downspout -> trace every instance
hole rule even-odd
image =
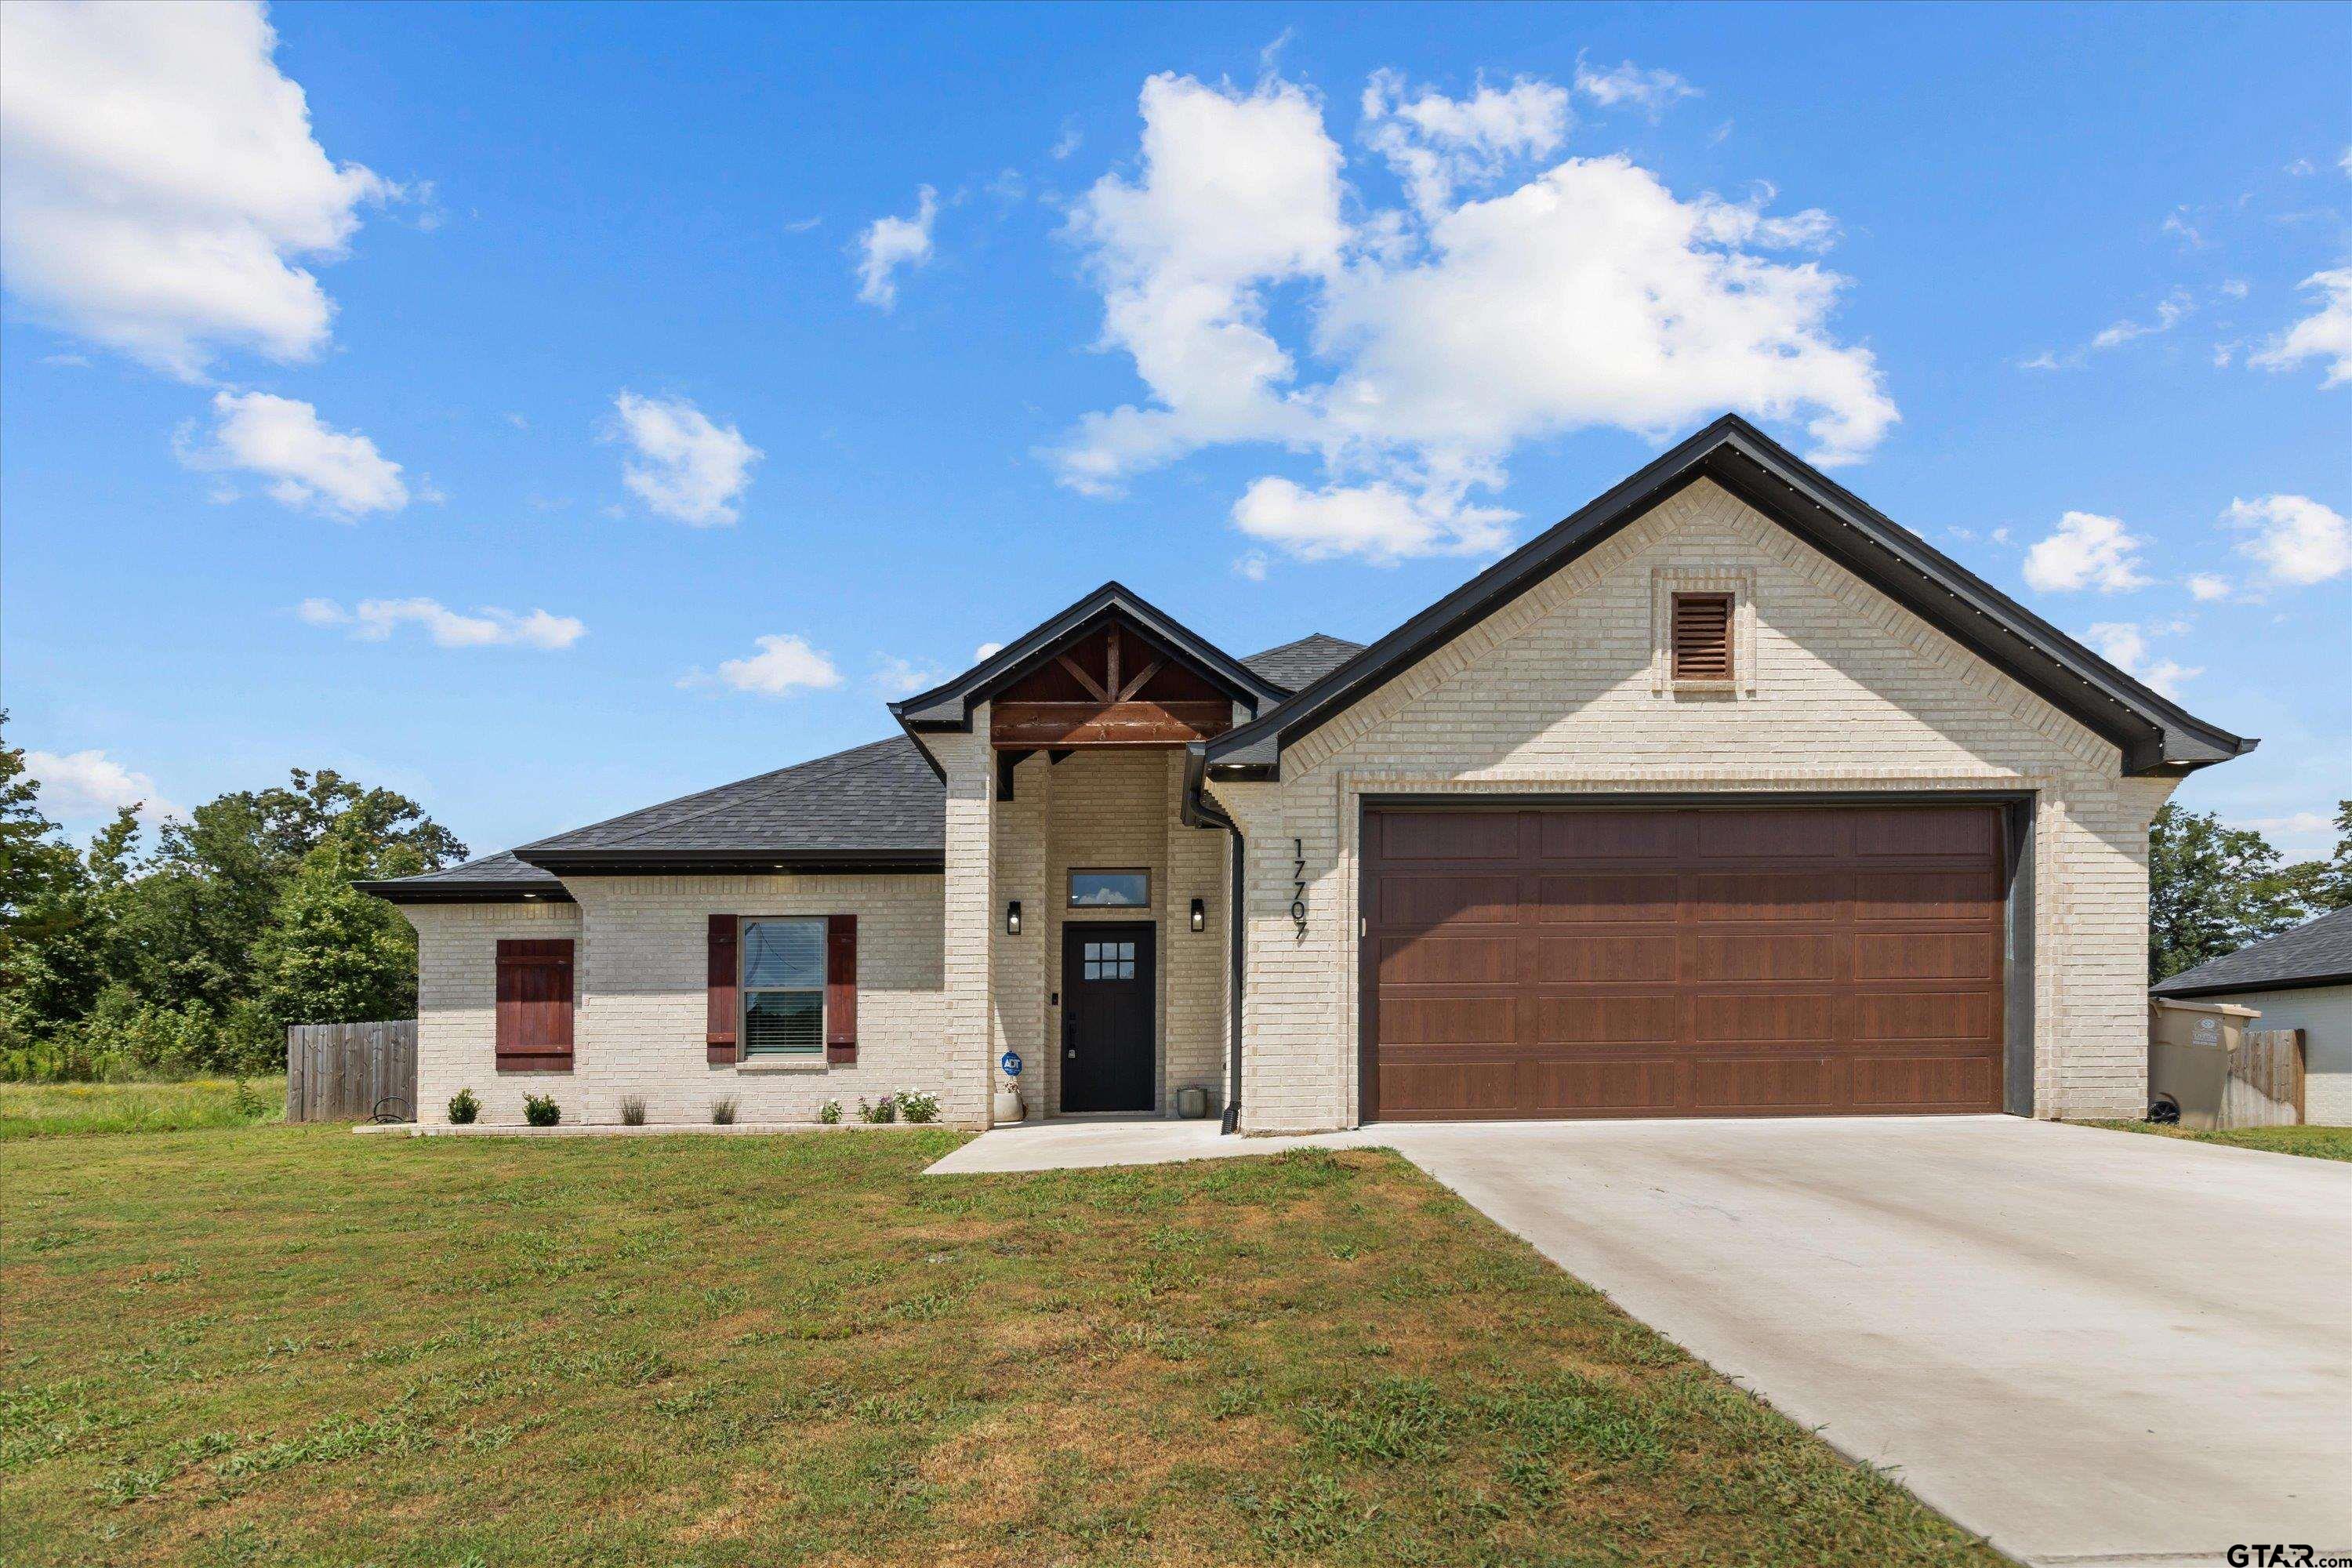
[[[1223,827],[1231,837],[1232,851],[1228,894],[1229,956],[1229,1050],[1227,1098],[1222,1119],[1222,1133],[1237,1132],[1241,1098],[1244,1004],[1243,989],[1245,946],[1244,906],[1245,841],[1236,823],[1205,795],[1205,744],[1196,742],[1187,745],[1184,784],[1180,797],[1180,818],[1188,827]]]

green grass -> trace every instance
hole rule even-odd
[[[2352,1127],[2300,1125],[2206,1131],[2195,1131],[2135,1121],[2096,1121],[2083,1124],[2115,1130],[2155,1134],[2203,1142],[2330,1160],[2352,1161]]]
[[[940,1129],[774,1138],[520,1141],[358,1137],[341,1128],[274,1127],[142,1138],[57,1138],[0,1145],[0,1563],[28,1564],[1208,1564],[1212,1563],[1987,1565],[2000,1561],[1874,1471],[1856,1467],[1631,1320],[1390,1153],[1314,1152],[1090,1173],[933,1179],[919,1173],[961,1137]]]
[[[283,1118],[286,1079],[279,1076],[247,1079],[247,1101],[240,1106],[235,1079],[204,1079],[179,1081],[93,1084],[0,1084],[0,1141],[68,1134],[153,1132],[244,1126]]]

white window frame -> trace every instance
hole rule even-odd
[[[747,1061],[803,1061],[824,1059],[829,1010],[830,922],[826,916],[780,915],[740,917],[737,926],[739,1058]],[[753,986],[748,979],[749,931],[757,924],[810,923],[817,926],[820,976],[815,986]],[[766,994],[802,994],[814,990],[819,1002],[815,1045],[805,1048],[752,1047],[751,1013],[754,996]]]

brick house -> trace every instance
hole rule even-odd
[[[1106,585],[949,682],[890,706],[898,735],[372,890],[398,903],[420,933],[419,1104],[472,1088],[491,1121],[519,1121],[525,1092],[553,1092],[571,1121],[614,1121],[631,1095],[658,1121],[703,1122],[722,1098],[747,1121],[809,1120],[824,1102],[929,1089],[955,1124],[984,1124],[1009,1052],[1029,1114],[1174,1114],[1192,1087],[1241,1131],[1328,1129],[1382,1119],[1994,1111],[2040,1116],[2136,1115],[2144,1102],[2147,824],[2183,774],[2251,750],[2082,647],[1735,417],[1704,429],[1368,647],[1320,635],[1235,658],[1118,584]]]

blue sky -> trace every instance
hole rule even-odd
[[[1907,526],[2263,749],[2191,780],[2179,796],[2311,853],[2352,767],[2352,11],[2345,8],[9,8],[1,55],[7,293],[0,354],[0,679],[54,810],[84,831],[127,796],[183,806],[321,765],[405,789],[481,852],[890,732],[882,705],[1115,575],[1238,653],[1318,630],[1368,640],[1727,406],[1749,413]]]

